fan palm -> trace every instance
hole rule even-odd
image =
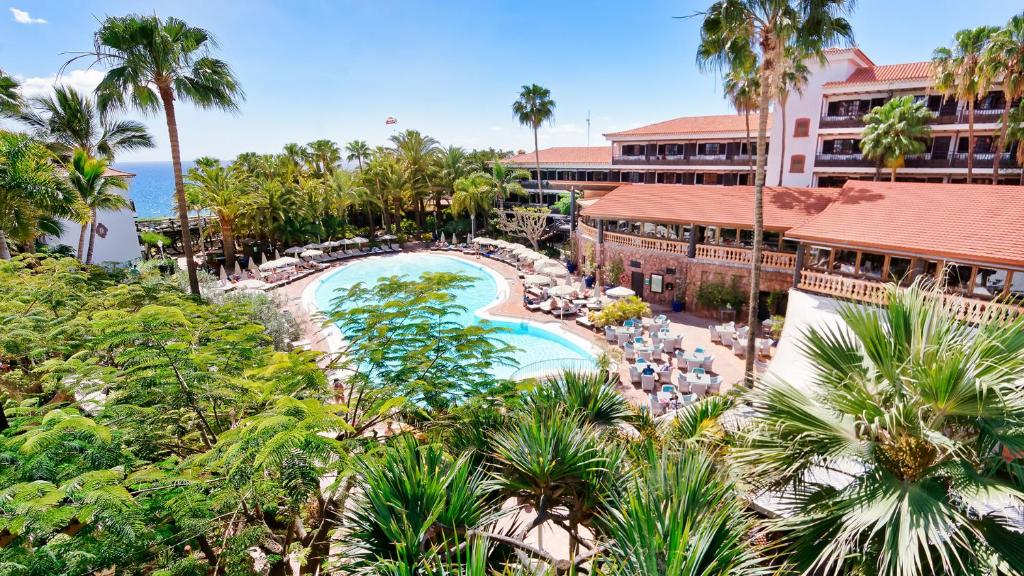
[[[175,100],[190,102],[202,108],[235,109],[244,95],[228,64],[209,55],[216,42],[209,32],[172,17],[162,20],[157,15],[132,15],[105,18],[95,35],[94,50],[75,58],[90,57],[109,69],[95,91],[101,110],[130,106],[144,112],[155,112],[163,108],[168,129],[174,175],[177,210],[191,294],[198,296],[200,292],[188,218],[175,107]]]
[[[888,292],[888,305],[881,309],[846,304],[838,313],[847,327],[813,327],[802,335],[801,350],[816,369],[812,380],[803,387],[772,381],[753,390],[748,398],[757,411],[753,425],[742,433],[741,444],[732,454],[756,488],[775,491],[793,515],[776,523],[798,569],[834,575],[859,569],[866,573],[901,575],[988,572],[981,567],[1003,564],[1011,574],[1024,570],[1020,536],[1009,526],[1007,513],[1024,506],[1024,477],[1019,461],[1002,456],[1024,451],[1024,398],[1019,389],[1024,377],[1024,321],[993,320],[974,327],[957,320],[956,304],[944,304],[941,295],[915,285],[904,291],[893,285]]]
[[[755,154],[752,153],[754,148],[751,138],[750,121],[751,112],[756,111],[758,107],[759,77],[756,69],[752,67],[736,67],[729,70],[725,75],[723,82],[723,89],[725,94],[729,99],[737,113],[744,115],[748,158],[748,182],[753,182],[754,176],[754,164]]]
[[[23,103],[20,95],[18,91],[19,85],[17,81],[13,78],[0,70],[0,117],[7,116],[15,116],[21,111]]]
[[[451,202],[452,215],[457,217],[464,213],[472,217],[472,235],[476,235],[475,224],[475,216],[481,213],[485,214],[494,204],[493,189],[490,185],[488,177],[483,174],[477,173],[470,176],[460,178],[454,184],[454,192]]]
[[[602,371],[570,371],[561,372],[552,377],[546,378],[528,396],[526,402],[537,410],[543,407],[552,408],[570,415],[577,415],[586,423],[601,427],[613,427],[625,422],[631,414],[629,406],[625,399],[616,388],[617,379]]]
[[[360,170],[362,170],[364,161],[369,158],[371,150],[367,143],[362,140],[353,140],[346,145],[345,150],[347,154],[346,160],[350,162],[355,160]]]
[[[891,99],[881,106],[875,108],[864,117],[865,127],[860,145],[864,157],[876,161],[879,167],[884,163],[891,171],[890,181],[895,182],[897,170],[904,165],[906,156],[923,153],[927,148],[927,141],[932,133],[928,123],[933,116],[922,101],[915,102],[911,96],[904,96]]]
[[[533,132],[535,145],[535,161],[538,192],[538,202],[543,203],[543,188],[539,158],[539,151],[538,130],[543,123],[553,121],[556,104],[551,98],[550,90],[535,84],[523,86],[518,98],[512,105],[512,109],[520,124],[531,128]]]
[[[995,79],[999,79],[1004,98],[1004,107],[1001,119],[1000,133],[996,143],[996,153],[993,162],[993,184],[998,184],[998,177],[1000,161],[1007,144],[1007,131],[1012,103],[1024,96],[1024,13],[1012,16],[1005,26],[993,35],[982,57],[982,66],[985,70],[984,76]]]
[[[493,195],[497,200],[499,209],[504,209],[504,200],[513,196],[521,196],[525,193],[520,182],[530,177],[529,171],[521,169],[512,169],[504,165],[496,158],[491,165],[491,169],[489,186],[493,188]]]
[[[423,221],[423,200],[431,193],[431,182],[435,165],[435,159],[439,151],[439,146],[436,140],[415,130],[407,130],[391,137],[395,155],[404,174],[405,188],[404,192],[410,202],[417,206],[417,223],[422,229]],[[398,221],[396,217],[396,226]]]
[[[967,103],[968,116],[967,183],[971,183],[973,178],[974,134],[974,119],[976,100],[987,90],[991,80],[988,69],[982,65],[982,59],[991,38],[999,29],[992,26],[980,26],[976,28],[959,30],[955,35],[951,47],[940,47],[934,51],[932,59],[935,87],[949,97]]]
[[[313,163],[316,174],[322,177],[332,175],[341,161],[341,152],[337,144],[331,140],[321,139],[309,143],[307,146],[309,156]]]
[[[226,266],[230,269],[235,263],[235,223],[240,213],[245,210],[249,202],[249,190],[242,174],[232,165],[225,167],[218,162],[211,164],[202,164],[191,168],[187,174],[187,195],[194,197],[196,206],[212,211],[217,218],[220,230]]]
[[[108,177],[104,175],[108,165],[106,161],[89,157],[85,150],[75,149],[72,160],[68,168],[68,176],[72,189],[76,192],[88,221],[82,222],[77,253],[80,260],[87,264],[92,263],[96,233],[97,216],[98,210],[115,211],[128,209],[130,204],[126,197],[117,191],[127,190],[127,182],[119,177]],[[89,240],[87,252],[83,253],[87,227],[89,232]]]
[[[337,171],[331,181],[331,190],[342,212],[346,211],[350,208],[363,209],[368,226],[373,227],[373,208],[380,207],[379,199],[371,193],[369,189],[361,183],[357,175],[346,171]]]
[[[1016,161],[1018,166],[1022,168],[1020,178],[1020,184],[1024,186],[1024,105],[1019,105],[1011,111],[1007,122],[1008,126],[1006,138],[1008,145],[1017,144],[1016,149]]]
[[[599,523],[612,542],[601,559],[609,576],[756,575],[771,573],[760,557],[760,552],[749,536],[754,526],[753,519],[737,496],[732,482],[716,469],[713,459],[699,451],[667,452],[659,454],[651,449],[647,456],[646,467],[614,499],[608,511],[599,517]]]
[[[763,242],[763,193],[767,155],[767,126],[770,102],[777,97],[784,85],[787,50],[824,60],[823,49],[839,41],[852,41],[852,27],[843,16],[850,6],[848,0],[825,0],[810,2],[799,0],[718,0],[703,15],[700,44],[697,53],[698,64],[704,68],[714,68],[722,71],[756,69],[759,78],[758,111],[759,117],[754,189],[753,242],[748,310],[748,325],[757,326],[760,288],[761,254]],[[751,339],[746,352],[746,371],[748,384],[753,377],[755,344]]]
[[[117,119],[112,112],[98,109],[94,100],[72,87],[56,86],[52,96],[40,96],[31,100],[28,107],[19,117],[22,122],[34,129],[37,138],[47,142],[56,155],[69,162],[76,149],[84,150],[88,157],[101,157],[112,162],[118,152],[154,147],[154,143],[145,126],[141,122]]]
[[[66,181],[57,173],[49,151],[38,142],[25,135],[0,131],[0,259],[9,260],[11,256],[9,246],[10,241],[31,244],[39,233],[59,234],[61,226],[56,218],[73,216],[75,212],[75,198],[68,188]]]

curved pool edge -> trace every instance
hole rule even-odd
[[[516,323],[523,322],[534,328],[554,334],[572,343],[592,356],[595,361],[604,352],[591,341],[575,334],[565,328],[559,321],[541,322],[527,318],[495,314],[489,310],[507,301],[511,294],[511,288],[507,279],[495,270],[483,264],[445,254],[430,253],[431,256],[442,257],[460,261],[485,271],[495,282],[498,294],[491,303],[472,312],[477,316],[485,320],[512,322]],[[345,264],[317,277],[303,289],[301,297],[303,306],[312,324],[317,317],[322,317],[323,313],[316,305],[315,294],[324,280],[345,269]],[[329,353],[336,353],[341,350],[343,343],[342,333],[333,323],[329,323],[317,332],[323,334]],[[401,254],[372,256],[357,260],[361,262],[393,257]]]

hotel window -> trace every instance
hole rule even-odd
[[[945,272],[945,286],[947,292],[956,293],[962,293],[966,292],[971,283],[972,277],[973,267],[954,263],[948,263]]]
[[[856,273],[857,252],[850,250],[836,250],[832,266],[832,270],[841,274],[847,274],[851,275]]]
[[[861,253],[859,270],[862,275],[869,278],[878,279],[882,279],[885,260],[885,256],[880,254],[868,253]]]
[[[797,118],[794,124],[794,128],[793,137],[807,137],[809,134],[810,118]]]
[[[807,267],[814,269],[825,271],[828,271],[832,250],[829,248],[817,246],[811,246],[807,254]]]
[[[722,153],[720,143],[714,142],[710,143],[703,143],[698,145],[697,153],[700,155],[718,155]]]
[[[645,152],[645,145],[623,145],[622,148],[622,152],[621,152],[623,156],[643,156]]]
[[[1008,271],[989,268],[979,267],[976,272],[972,296],[984,299],[994,299],[1003,293],[1007,286]]]
[[[774,251],[778,250],[779,244],[781,240],[781,233],[777,232],[771,232],[767,231],[763,233],[763,244],[766,249]]]
[[[908,286],[911,281],[910,275],[911,263],[911,259],[892,256],[890,259],[886,281],[897,282]]]
[[[834,139],[822,141],[822,154],[850,155],[860,152],[859,146],[860,141],[855,139]]]
[[[790,168],[789,173],[803,173],[805,169],[805,155],[793,155],[791,157]]]

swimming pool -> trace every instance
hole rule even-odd
[[[471,285],[456,292],[456,301],[466,309],[453,318],[463,326],[483,322],[506,329],[496,334],[496,338],[516,348],[511,355],[515,366],[495,365],[491,371],[497,378],[510,378],[520,367],[543,362],[551,364],[563,359],[594,363],[593,347],[584,340],[559,328],[550,328],[534,322],[494,316],[487,313],[487,309],[507,298],[509,291],[505,280],[487,268],[459,258],[436,254],[411,253],[382,257],[376,257],[350,263],[323,277],[316,286],[311,286],[313,303],[318,310],[327,310],[339,291],[346,289],[357,283],[372,284],[385,277],[392,276],[418,277],[425,272],[448,272],[462,274],[472,278]]]

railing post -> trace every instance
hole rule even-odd
[[[801,281],[801,274],[805,258],[805,246],[802,242],[798,244],[795,259],[792,286],[794,288],[798,288]]]
[[[687,257],[691,259],[695,258],[696,254],[697,242],[697,226],[692,224],[690,234],[687,251]]]

